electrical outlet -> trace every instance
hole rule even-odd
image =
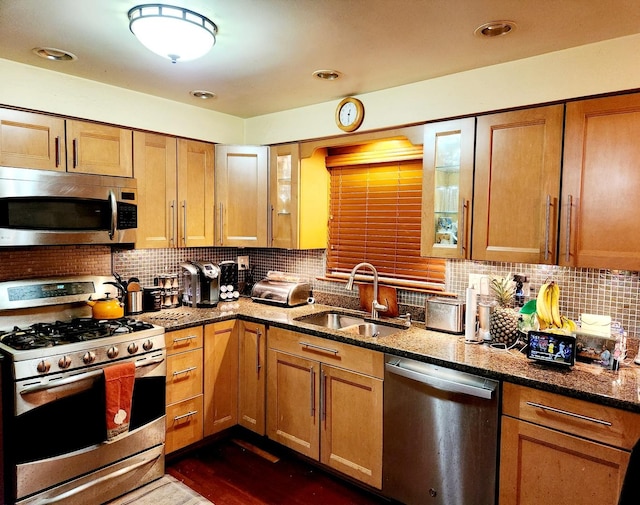
[[[469,286],[473,287],[477,290],[479,291],[480,289],[480,281],[483,276],[482,274],[474,274],[470,273],[469,276]]]
[[[469,273],[469,286],[473,286],[476,290],[478,294],[483,295],[491,295],[489,286],[491,277],[487,275],[483,274],[473,274]]]
[[[238,270],[248,270],[249,268],[249,256],[238,256],[237,258]]]

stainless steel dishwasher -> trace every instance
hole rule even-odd
[[[407,505],[496,505],[496,489],[499,401],[499,382],[482,377],[392,355],[385,355],[383,456],[383,493]]]

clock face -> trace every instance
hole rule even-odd
[[[350,126],[356,121],[357,117],[357,112],[355,104],[352,102],[347,102],[341,107],[339,115],[340,123],[345,126]]]
[[[336,112],[336,122],[339,128],[347,132],[355,131],[362,123],[364,116],[364,106],[357,98],[348,97],[339,102]]]

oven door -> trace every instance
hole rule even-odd
[[[165,429],[166,354],[163,350],[135,358],[136,372],[132,402],[130,427],[127,433],[107,442],[104,376],[101,367],[90,368],[71,374],[25,380],[15,384],[14,416],[8,421],[6,454],[15,471],[14,495],[18,500],[47,488],[105,467],[155,446],[163,446]]]

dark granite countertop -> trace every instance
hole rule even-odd
[[[337,310],[349,313],[354,311],[319,304],[288,308],[273,306],[254,302],[248,299],[241,299],[236,302],[222,302],[214,309],[184,307],[141,314],[141,319],[163,326],[169,331],[236,318],[288,329],[444,366],[455,369],[515,383],[627,410],[640,413],[640,367],[631,363],[615,371],[588,364],[578,363],[573,368],[560,368],[533,362],[516,349],[508,351],[481,344],[466,344],[462,336],[427,330],[419,322],[385,337],[366,337],[338,330],[327,329],[295,320],[299,317],[328,310]]]

